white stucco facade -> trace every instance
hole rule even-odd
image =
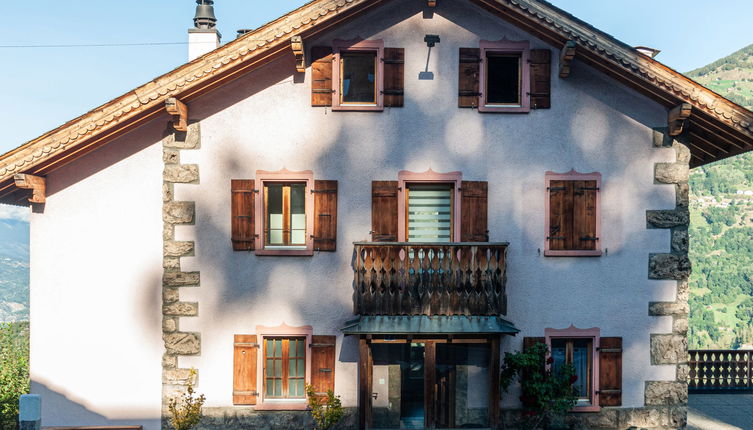
[[[355,340],[339,334],[344,322],[352,318],[353,241],[371,240],[371,180],[396,180],[399,171],[462,171],[463,179],[489,182],[489,241],[509,241],[507,265],[508,315],[521,332],[517,337],[502,337],[502,351],[519,350],[524,336],[543,336],[544,328],[599,327],[603,336],[623,337],[623,407],[644,407],[644,381],[675,380],[675,365],[650,365],[650,333],[672,333],[672,318],[648,316],[648,302],[675,300],[676,282],[647,279],[648,253],[669,251],[669,231],[646,229],[646,210],[675,208],[675,186],[654,184],[654,163],[675,161],[675,152],[652,146],[652,128],[666,124],[666,109],[576,61],[569,79],[556,78],[558,47],[550,46],[473,6],[442,1],[433,14],[425,14],[422,2],[392,3],[312,41],[305,46],[330,45],[333,39],[382,39],[385,46],[405,48],[405,106],[377,112],[338,112],[310,106],[311,70],[295,75],[293,57],[278,60],[190,103],[190,116],[201,124],[201,149],[181,152],[181,163],[199,165],[200,184],[175,185],[175,200],[196,202],[195,224],[176,227],[175,240],[195,241],[195,256],[181,258],[181,271],[201,271],[201,287],[180,289],[180,301],[199,303],[198,317],[181,317],[179,330],[201,333],[201,354],[179,358],[179,367],[199,369],[199,386],[209,407],[232,407],[233,334],[253,334],[256,326],[311,325],[315,334],[337,335],[336,391],[345,406],[356,406],[358,353]],[[162,359],[160,281],[162,274],[162,133],[165,116],[48,176],[49,196],[43,212],[31,216],[32,391],[43,394],[45,425],[135,423],[157,430],[161,406],[160,377]],[[233,252],[230,240],[230,179],[253,179],[257,170],[281,170],[312,170],[316,179],[338,180],[337,252],[303,257],[256,256],[253,252]],[[530,40],[532,47],[553,50],[552,108],[521,114],[485,114],[457,107],[458,49],[478,46],[479,40]],[[545,171],[566,172],[601,172],[601,258],[544,257]],[[441,35],[429,58],[424,34]],[[503,406],[515,407],[518,396],[503,395]],[[433,72],[432,80],[419,79],[420,71]]]

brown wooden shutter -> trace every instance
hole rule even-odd
[[[547,49],[532,49],[530,52],[530,105],[532,109],[549,109],[551,105],[550,97],[551,93],[551,51]]]
[[[332,100],[334,91],[332,79],[333,75],[333,62],[334,58],[331,47],[319,46],[314,46],[311,50],[311,55],[312,61],[311,65],[312,95],[312,106],[332,106]]]
[[[255,405],[258,397],[257,388],[257,353],[259,348],[256,335],[234,335],[233,381],[233,404],[238,405]]]
[[[459,53],[459,65],[458,106],[462,108],[465,107],[478,107],[480,92],[480,63],[481,61],[479,48],[460,48]]]
[[[372,241],[377,242],[394,242],[398,240],[398,181],[372,181]]]
[[[254,218],[255,210],[255,192],[254,190],[255,184],[254,180],[231,180],[231,239],[234,251],[245,250],[255,250],[255,222]]]
[[[383,103],[385,107],[402,107],[404,102],[404,48],[384,48],[384,62]]]
[[[524,352],[529,350],[532,346],[538,343],[545,343],[545,337],[524,337],[523,340],[523,350]]]
[[[315,251],[328,251],[332,252],[336,251],[337,225],[337,197],[338,185],[337,181],[331,180],[314,180],[314,217],[313,246]]]
[[[573,192],[572,181],[561,181],[551,180],[549,187],[549,230],[547,238],[550,250],[565,250],[572,249],[572,194]]]
[[[312,335],[311,356],[311,384],[318,395],[326,395],[327,390],[334,390],[335,382],[335,366],[336,336],[326,335]]]
[[[599,402],[600,406],[621,406],[622,384],[622,337],[601,337],[599,351]]]
[[[461,192],[461,227],[460,242],[488,242],[489,238],[488,225],[488,183],[484,181],[462,181]]]
[[[573,181],[573,233],[573,249],[582,250],[593,250],[597,249],[596,224],[596,198],[598,190],[596,180],[590,181]]]

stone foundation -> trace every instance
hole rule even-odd
[[[306,411],[255,411],[249,407],[203,408],[204,415],[196,430],[244,430],[248,429],[261,430],[293,429],[298,430],[310,429],[314,428],[310,413]],[[345,415],[338,425],[334,426],[332,430],[358,429],[358,417],[357,408],[345,408]]]

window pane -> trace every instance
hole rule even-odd
[[[294,377],[298,376],[296,370],[297,369],[296,364],[297,360],[289,360],[289,377]]]
[[[566,351],[566,341],[562,339],[551,339],[551,355],[553,359],[553,363],[552,367],[554,372],[558,372],[561,367],[567,362]]]
[[[280,339],[276,339],[275,342],[275,357],[282,357],[282,340]]]
[[[410,184],[408,196],[408,242],[451,242],[451,226],[452,186],[445,184]]]
[[[500,54],[489,53],[487,56],[486,104],[503,104],[520,105],[520,55]]]
[[[282,380],[280,379],[276,379],[274,385],[274,396],[278,397],[282,396]]]
[[[305,374],[305,363],[304,359],[299,359],[298,362],[298,367],[297,376],[304,376]]]
[[[299,340],[298,343],[298,357],[304,357],[304,342],[303,340]]]
[[[341,103],[359,103],[376,104],[375,70],[376,55],[372,52],[355,52],[347,53],[341,53]]]
[[[274,342],[275,341],[267,339],[265,343],[266,344],[265,349],[265,353],[266,357],[273,357],[274,355]]]
[[[274,376],[274,360],[272,359],[267,359],[266,362],[266,375],[269,376]]]
[[[274,245],[279,245],[283,244],[283,185],[279,184],[270,184],[265,186],[267,218],[266,216],[267,228],[267,244]]]
[[[589,384],[590,380],[590,365],[589,358],[590,340],[580,339],[573,342],[573,364],[578,378],[574,385],[578,392],[579,396],[585,398],[590,396]]]
[[[282,377],[282,360],[275,360],[275,377]]]
[[[303,397],[305,393],[304,392],[304,381],[303,379],[299,379],[295,382],[297,382],[297,397]]]
[[[489,363],[491,350],[489,344],[451,344],[436,344],[436,359],[437,428],[489,428],[489,397],[491,382],[495,388],[498,381],[490,381]]]
[[[266,381],[266,396],[274,396],[274,390],[273,392],[274,384],[274,380],[270,378],[269,377]]]

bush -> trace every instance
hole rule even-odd
[[[327,430],[331,428],[341,420],[344,415],[344,413],[339,396],[335,396],[333,390],[327,390],[326,396],[322,398],[316,394],[313,385],[306,385],[306,392],[308,404],[308,408],[318,430]]]
[[[0,430],[15,430],[18,419],[18,403],[20,395],[29,393],[30,386],[28,362],[29,358],[28,323],[23,324],[15,323],[0,323]]]
[[[202,416],[201,410],[206,397],[202,394],[197,397],[193,397],[195,393],[193,381],[196,375],[196,370],[192,368],[190,371],[189,379],[186,391],[182,396],[171,399],[168,404],[168,409],[171,416],[170,423],[174,430],[189,430],[199,423]]]

